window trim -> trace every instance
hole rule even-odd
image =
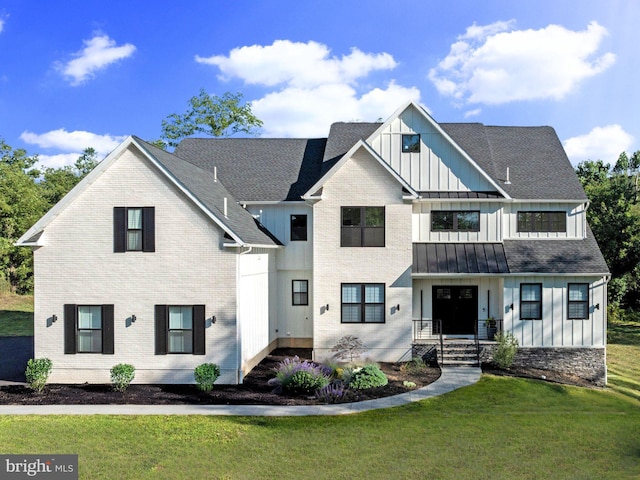
[[[555,210],[551,211],[530,210],[519,210],[516,214],[516,228],[518,233],[566,233],[567,229],[567,212]],[[561,215],[563,224],[562,228],[553,228],[554,223],[553,221],[554,215]],[[537,229],[535,217],[537,215],[542,215],[545,217],[543,220],[544,225],[543,229]],[[521,222],[521,215],[525,214],[530,214],[531,217],[526,223],[523,218]],[[522,224],[525,228],[521,228]]]
[[[292,306],[309,306],[309,279],[292,279],[292,288],[291,292],[292,294],[291,298]],[[305,285],[305,291],[296,291],[296,282],[300,282],[300,285]],[[304,298],[304,301],[300,300],[296,303],[296,294],[300,295],[300,299]],[[304,294],[304,297],[301,296]]]
[[[113,253],[142,252],[155,252],[155,207],[113,207]],[[139,250],[128,250],[128,243],[128,210],[142,210],[142,248]]]
[[[421,135],[418,133],[406,133],[401,135],[401,153],[420,153],[421,149]],[[417,136],[417,142],[413,139]],[[409,140],[411,141],[405,141],[405,139]]]
[[[382,283],[369,282],[365,283],[358,283],[346,282],[340,284],[340,293],[341,301],[340,318],[342,324],[386,324],[386,285]],[[361,300],[359,303],[351,302],[344,302],[343,295],[343,289],[345,285],[355,285],[360,287],[360,296]],[[343,310],[344,305],[360,305],[360,322],[348,322],[344,321]],[[381,303],[366,302],[366,286],[381,286],[383,294],[383,302]],[[365,320],[366,316],[366,305],[382,305],[383,318],[382,321],[372,321],[368,322]]]
[[[480,217],[481,213],[480,210],[431,210],[431,232],[480,232]],[[471,229],[458,229],[458,214],[467,214],[469,213],[473,213],[478,215],[478,219],[477,228]],[[434,229],[434,214],[441,214],[443,213],[451,213],[453,216],[453,224],[452,229]]]
[[[201,304],[173,304],[169,305],[155,305],[154,309],[155,323],[155,355],[206,355],[206,339],[205,328],[206,324],[205,313],[205,305]],[[169,352],[169,311],[170,307],[192,307],[192,332],[193,330],[192,352]]]
[[[290,214],[290,241],[308,241],[308,214]],[[299,234],[295,236],[300,238],[294,238],[294,230],[302,234],[302,227],[299,226],[294,228],[293,221],[294,223],[294,217],[300,218],[304,218],[304,235]]]
[[[114,354],[114,304],[104,304],[100,305],[94,304],[64,304],[63,308],[64,318],[64,354]],[[102,350],[93,352],[78,351],[78,333],[80,329],[78,329],[78,307],[88,307],[91,306],[97,306],[101,307]]]
[[[542,320],[543,316],[543,287],[542,283],[520,283],[520,295],[519,299],[520,305],[519,309],[520,320]],[[540,294],[540,300],[523,300],[523,296],[522,294],[524,286],[538,286]],[[524,304],[539,304],[539,317],[524,317],[523,314],[523,308],[522,308]]]
[[[567,320],[589,320],[589,309],[591,293],[590,292],[590,284],[586,282],[572,282],[568,283],[567,290]],[[587,296],[586,300],[580,300],[578,301],[570,299],[570,292],[572,286],[586,286],[587,290]],[[585,308],[586,316],[582,317],[572,317],[570,312],[571,312],[571,304],[584,304]]]
[[[340,228],[341,228],[340,241],[340,246],[346,248],[384,248],[386,245],[386,206],[370,205],[368,206],[340,206],[341,219]],[[382,216],[383,222],[382,226],[373,227],[366,225],[366,210],[376,208],[382,209]],[[344,225],[344,217],[345,209],[360,209],[360,224],[356,226],[348,225]],[[381,244],[371,245],[366,245],[367,236],[367,232],[376,229],[382,229],[382,240]],[[355,245],[345,245],[345,233],[356,229],[360,229],[359,244]]]

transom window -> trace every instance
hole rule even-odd
[[[342,284],[341,299],[341,319],[342,323],[385,323],[385,299],[384,284]]]
[[[568,319],[585,319],[589,318],[589,311],[588,307],[589,303],[589,284],[585,283],[570,283],[568,286]]]
[[[293,241],[307,241],[307,215],[290,215],[290,225],[291,229],[290,240]]]
[[[292,280],[292,305],[308,305],[308,280]]]
[[[560,211],[532,211],[528,212],[524,211],[518,211],[517,216],[518,232],[566,232],[566,212]]]
[[[193,308],[190,306],[169,306],[168,337],[168,353],[193,353]]]
[[[532,284],[521,284],[520,289],[520,318],[524,320],[537,320],[542,319],[542,284],[536,283]]]
[[[467,231],[476,232],[480,230],[480,211],[431,211],[431,227],[432,231]]]
[[[341,247],[385,247],[385,207],[342,207]]]
[[[77,314],[77,353],[102,353],[102,306],[79,306]]]
[[[416,153],[420,152],[420,134],[402,134],[402,153]]]

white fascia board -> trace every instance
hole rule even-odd
[[[298,201],[237,201],[241,205],[296,205],[307,204],[303,199]]]
[[[257,244],[245,243],[241,244],[237,243],[223,243],[223,248],[239,248],[250,247],[255,248],[272,249],[276,249],[284,247],[282,245],[278,245],[270,244],[272,245]]]
[[[513,203],[558,203],[579,204],[585,204],[589,200],[581,199],[528,199],[514,198],[510,200]]]
[[[512,198],[500,187],[499,183],[495,182],[456,142],[448,135],[423,107],[413,101],[408,101],[395,112],[377,129],[367,139],[367,143],[370,143],[372,139],[380,135],[388,126],[392,121],[401,115],[404,111],[410,107],[415,108],[456,150],[461,155],[492,185],[507,199]]]
[[[32,237],[43,232],[46,227],[71,203],[90,185],[134,142],[133,136],[129,136],[110,153],[84,178],[30,228],[16,241],[15,246],[33,246],[33,242],[28,242]],[[35,246],[41,246],[38,241]]]
[[[159,162],[141,145],[132,138],[132,143],[139,149],[156,168],[188,198],[207,216],[222,229],[231,236],[233,240],[242,245],[245,245],[241,238],[232,230],[216,215],[209,209],[167,169]]]
[[[418,194],[412,186],[404,179],[386,162],[365,142],[363,140],[359,140],[330,170],[301,197],[306,200],[311,200],[319,198],[313,195],[313,193],[319,190],[360,148],[363,148],[382,166],[409,192],[412,198],[418,198]]]

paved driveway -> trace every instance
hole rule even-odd
[[[26,368],[27,361],[34,356],[34,344],[32,336],[24,336],[20,337],[0,337],[0,381],[25,382],[24,372]]]

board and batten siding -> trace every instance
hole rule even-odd
[[[365,355],[373,360],[394,362],[403,359],[410,359],[412,335],[411,316],[412,286],[411,275],[412,253],[411,230],[411,205],[402,200],[402,186],[389,172],[361,148],[339,168],[323,186],[322,199],[314,205],[314,233],[313,318],[314,359],[323,360],[333,357],[331,349],[344,335],[353,335],[362,340],[367,350]],[[385,206],[385,247],[340,247],[342,206]],[[380,283],[385,285],[385,323],[365,323],[355,324],[341,323],[341,283]]]
[[[504,231],[505,239],[522,239],[526,238],[539,239],[547,238],[551,239],[566,238],[577,238],[581,239],[585,237],[586,227],[586,212],[584,203],[576,204],[539,202],[535,203],[522,202],[505,204],[504,211]],[[563,211],[567,213],[566,226],[566,232],[518,232],[517,213],[529,211]]]
[[[35,357],[49,357],[53,363],[52,383],[110,383],[109,369],[119,363],[130,363],[136,367],[135,383],[193,383],[193,368],[204,362],[216,362],[221,368],[220,383],[236,383],[238,373],[238,353],[236,349],[236,287],[237,255],[234,249],[223,248],[223,232],[164,178],[135,148],[131,147],[123,153],[47,226],[41,239],[43,246],[34,250],[34,260],[37,279],[35,286]],[[155,355],[155,339],[154,305],[205,305],[205,355],[175,354]],[[65,304],[91,305],[114,304],[114,354],[64,354],[64,329],[63,308]],[[113,209],[117,206],[138,207],[155,206],[155,252],[135,252],[113,253]],[[48,320],[54,313],[59,319],[54,324]],[[137,316],[136,323],[130,323],[131,314]],[[210,320],[214,315],[217,319],[214,325]]]
[[[504,279],[504,329],[514,335],[521,347],[603,347],[606,343],[606,279],[598,277],[564,276],[509,276]],[[542,320],[523,320],[519,318],[520,286],[524,283],[542,283]],[[568,305],[568,283],[589,283],[589,318],[582,320],[570,320],[567,313]]]
[[[465,202],[421,202],[413,204],[413,232],[412,237],[414,242],[502,242],[502,205],[497,203]],[[431,211],[480,211],[480,232],[447,232],[431,230]]]
[[[473,166],[469,162],[436,127],[414,108],[410,107],[389,123],[387,127],[375,138],[371,139],[371,146],[385,161],[417,191],[489,191],[495,189],[478,170]],[[402,153],[402,134],[420,133],[421,139],[421,147],[419,153]]]

